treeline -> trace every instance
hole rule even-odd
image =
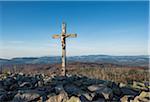
[[[68,63],[67,66],[67,74],[76,74],[86,76],[92,78],[100,79],[105,80],[109,80],[117,82],[121,82],[126,83],[136,81],[149,81],[150,76],[149,72],[148,67],[134,66],[130,66],[120,65],[108,63],[86,63],[76,62],[74,63]],[[49,76],[54,75],[60,75],[61,64],[17,64],[19,65],[15,64],[11,65],[10,63],[10,65],[6,65],[0,66],[0,73],[9,73],[7,72],[14,73],[18,73],[20,72],[30,74],[43,73],[49,75]]]

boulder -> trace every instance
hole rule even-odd
[[[106,81],[104,82],[105,86],[109,87],[113,87],[112,86],[114,82],[110,81]]]
[[[92,100],[94,96],[95,95],[92,96],[91,94],[87,93],[83,93],[82,95],[87,99],[90,101],[92,101]]]
[[[72,96],[69,100],[65,101],[68,102],[81,102],[79,98],[79,97]]]
[[[58,98],[58,97],[59,96],[54,93],[49,94],[51,95],[47,95],[48,100],[47,98],[46,102],[57,102]]]
[[[136,96],[133,101],[134,102],[142,102],[139,100],[139,96]]]
[[[80,101],[83,102],[90,102],[90,100],[88,100],[84,95],[80,95],[82,96],[79,96]]]
[[[17,93],[14,97],[12,101],[13,102],[23,102],[32,101],[36,101],[40,99],[40,95],[38,93],[34,93],[29,91],[28,93]]]
[[[117,85],[117,84],[113,82],[111,88],[114,94],[118,96],[120,96],[122,92],[121,91],[119,87],[119,85]]]
[[[133,85],[132,87],[140,90],[146,91],[150,90],[144,85],[146,84],[139,82],[135,82],[134,80]]]
[[[91,85],[87,87],[88,90],[92,92],[96,92],[95,91],[104,89],[106,86],[98,85]]]
[[[19,87],[23,89],[30,89],[34,86],[29,82],[23,82],[22,85],[21,83]]]
[[[68,84],[64,86],[64,90],[69,94],[69,96],[81,94],[82,92],[79,87],[76,86],[72,84]]]
[[[119,87],[122,88],[122,87],[126,87],[126,84],[122,83],[119,83]]]
[[[17,92],[6,92],[0,95],[0,102],[7,102],[12,100],[16,93]]]
[[[51,94],[47,96],[48,98],[46,102],[66,102],[68,100],[68,96],[66,92],[65,91],[61,91],[58,95],[54,93]]]
[[[150,100],[150,92],[146,92],[142,91],[139,96],[136,96],[134,100],[134,102],[149,102]]]
[[[16,84],[12,84],[9,89],[11,90],[9,91],[12,91],[17,90],[19,86],[18,83],[14,83]]]
[[[16,83],[16,81],[13,77],[10,77],[6,78],[3,82],[3,84],[6,90],[9,90],[10,86]]]
[[[7,91],[0,87],[0,95],[2,95],[6,93],[7,93]]]
[[[106,102],[104,98],[98,98],[97,100],[91,102]]]
[[[133,89],[126,87],[122,87],[121,89],[122,95],[132,95],[136,96],[140,93],[138,92],[133,90]]]
[[[134,100],[134,96],[130,95],[126,95],[124,96],[119,100],[122,102],[132,102],[130,101]]]
[[[64,89],[62,85],[58,85],[56,86],[55,87],[55,93],[57,94],[61,92],[62,91],[64,91]]]
[[[106,88],[103,89],[98,91],[100,95],[101,94],[104,96],[105,100],[109,100],[113,98],[113,92],[111,88],[104,87]]]
[[[37,87],[41,87],[44,86],[44,81],[43,80],[39,80],[37,83]]]
[[[149,98],[150,96],[150,92],[148,92],[142,91],[139,96],[140,97],[142,98],[145,97]]]
[[[7,98],[7,92],[3,91],[0,91],[0,102],[6,101],[10,100]]]

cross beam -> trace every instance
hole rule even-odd
[[[55,39],[61,38],[62,50],[62,65],[61,74],[62,76],[66,76],[66,38],[70,38],[69,37],[73,38],[77,37],[77,34],[66,34],[66,24],[64,23],[62,23],[62,30],[61,35],[59,34],[55,34],[51,37]]]

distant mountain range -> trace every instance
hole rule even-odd
[[[121,65],[136,66],[148,66],[149,64],[149,56],[142,55],[140,56],[118,56],[102,55],[88,55],[84,56],[77,56],[67,57],[67,62],[88,62],[105,63],[109,63]],[[4,59],[0,59],[0,65],[15,64],[49,64],[60,63],[61,61],[61,56],[53,56],[51,57],[24,57],[20,58]]]

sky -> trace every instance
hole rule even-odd
[[[61,55],[61,44],[60,39],[52,39],[52,34],[61,34],[61,26],[62,22],[67,22],[67,33],[77,33],[77,38],[67,38],[67,56],[86,55],[94,55],[98,54],[115,55],[148,55],[148,38],[149,33],[148,29],[149,15],[149,6],[148,1],[106,1],[108,2],[100,1],[54,1],[19,1],[11,1],[3,2],[1,0],[0,5],[0,58],[26,57],[52,56],[57,56]]]

